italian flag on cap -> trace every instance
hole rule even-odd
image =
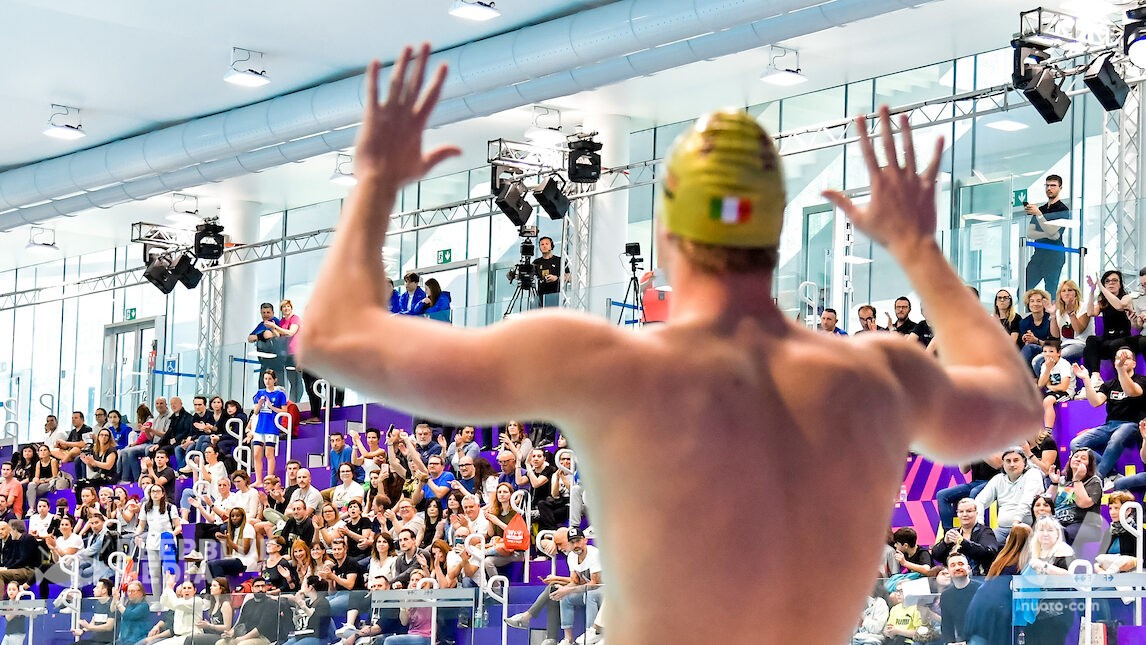
[[[723,198],[713,198],[710,202],[710,218],[728,224],[740,224],[747,223],[751,218],[752,209],[750,200],[737,197],[725,197]]]

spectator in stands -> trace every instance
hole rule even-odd
[[[433,431],[429,424],[421,423],[415,427],[415,444],[419,456],[423,463],[427,463],[431,456],[440,456],[443,452],[443,446],[434,440],[433,435]]]
[[[909,605],[904,602],[904,593],[902,589],[896,588],[890,592],[888,601],[889,607],[888,618],[883,630],[886,645],[912,645],[916,642],[912,639],[918,634],[919,629],[925,624],[918,605],[914,603]]]
[[[1032,536],[1027,545],[1027,566],[1039,575],[1066,575],[1071,561],[1074,559],[1074,551],[1065,540],[1064,530],[1054,518],[1044,518],[1035,523],[1032,532]],[[1074,619],[1074,612],[1056,608],[1056,603],[1040,603],[1035,621],[1024,629],[1030,643],[1063,643]]]
[[[74,520],[69,516],[59,517],[57,525],[60,536],[54,535],[46,530],[41,528],[38,532],[28,531],[29,535],[35,538],[41,538],[49,551],[54,562],[59,563],[64,557],[78,553],[85,546],[82,538],[74,532]],[[41,504],[45,506],[44,511],[46,511],[47,500],[41,500]],[[67,578],[62,575],[58,579],[62,580]],[[48,518],[53,517],[48,514]]]
[[[972,463],[968,466],[960,467],[961,472],[970,474],[970,481],[965,484],[961,484],[938,491],[936,498],[941,524],[945,528],[953,527],[957,502],[966,497],[975,497],[993,476],[999,473],[1002,465],[1001,453],[996,453],[989,456],[985,461]]]
[[[175,506],[167,500],[165,490],[162,486],[153,484],[147,489],[148,497],[147,501],[143,506],[139,528],[135,540],[138,545],[146,550],[148,570],[154,592],[162,579],[161,575],[164,543],[167,539],[164,534],[176,535],[181,529],[181,522]]]
[[[877,312],[874,306],[866,303],[858,308],[858,313],[861,329],[855,334],[874,331],[887,331],[887,328],[879,327],[876,323]]]
[[[16,517],[22,517],[23,513],[23,501],[24,491],[23,487],[14,475],[13,466],[11,463],[5,463],[0,466],[0,495],[7,501],[7,509],[10,509]]]
[[[933,564],[930,554],[927,550],[919,547],[917,543],[917,534],[914,528],[908,527],[902,527],[894,531],[893,536],[896,552],[895,557],[897,564],[908,572],[913,572],[923,576],[930,575]]]
[[[427,295],[415,307],[415,312],[428,318],[451,323],[450,309],[451,305],[451,297],[450,292],[442,290],[440,285],[436,279],[430,278],[425,282]]]
[[[433,620],[432,608],[425,606],[412,607],[404,606],[399,609],[399,619],[402,625],[407,626],[407,633],[387,636],[381,645],[431,645],[431,639]],[[410,571],[410,588],[416,588],[417,584],[428,575],[424,566]]]
[[[956,550],[968,557],[968,563],[975,575],[985,575],[999,551],[999,544],[994,533],[989,526],[979,521],[980,511],[976,499],[966,498],[959,502],[958,509],[959,528],[948,529],[941,540],[931,550],[932,562],[944,563],[949,554]]]
[[[511,550],[504,545],[504,532],[508,525],[518,514],[511,504],[512,490],[507,484],[499,484],[496,490],[493,504],[485,512],[485,517],[489,523],[487,531],[487,559],[491,561],[495,567],[502,567],[510,562],[524,560],[524,552]]]
[[[1137,522],[1135,518],[1130,521],[1131,526],[1126,526],[1121,520],[1121,510],[1124,503],[1136,501],[1134,495],[1127,491],[1114,491],[1108,496],[1109,514],[1111,521],[1109,529],[1104,535],[1099,548],[1099,554],[1110,554],[1137,557],[1137,538],[1133,530],[1133,524]]]
[[[92,429],[86,425],[84,413],[80,411],[74,411],[71,418],[72,426],[65,438],[55,440],[54,445],[52,441],[48,442],[53,455],[62,463],[70,463],[78,457],[83,449],[90,441]],[[80,470],[81,464],[77,463],[75,477],[80,479],[85,475]]]
[[[294,356],[296,343],[294,339],[300,328],[301,320],[299,316],[294,313],[292,300],[284,299],[280,304],[280,319],[272,319],[266,323],[276,334],[282,362],[282,369],[281,373],[288,381],[290,389],[289,396],[292,401],[301,401],[303,394],[303,382]]]
[[[506,618],[505,623],[511,627],[519,629],[528,629],[531,621],[544,610],[548,618],[547,633],[547,638],[556,644],[560,627],[560,617],[557,600],[553,598],[552,594],[559,586],[569,584],[569,576],[547,575],[540,581],[548,586],[539,594],[531,606],[525,611]],[[572,551],[568,536],[569,528],[561,528],[554,533],[552,540],[546,540],[544,545],[540,540],[538,546],[553,559],[559,554],[568,554]]]
[[[518,484],[529,488],[531,503],[535,506],[550,493],[552,476],[556,472],[556,468],[549,464],[544,451],[536,447],[529,454],[528,462],[518,475]]]
[[[278,641],[279,616],[280,616],[278,600],[267,595],[267,582],[261,578],[254,578],[251,584],[251,593],[240,609],[231,629],[225,630],[220,634],[224,637],[217,642],[223,645],[266,645]]]
[[[1114,484],[1114,491],[1141,491],[1146,490],[1146,472],[1142,472],[1126,477],[1119,478]],[[1146,419],[1143,419],[1138,425],[1140,436],[1140,457],[1146,464]]]
[[[276,414],[286,411],[287,399],[285,392],[277,386],[278,379],[276,371],[268,369],[263,372],[263,387],[252,397],[255,405],[253,414],[257,414],[257,423],[253,431],[247,434],[252,441],[253,455],[254,485],[258,487],[262,486],[263,462],[265,456],[267,474],[274,474],[275,466],[275,452],[279,437],[279,430],[274,421]]]
[[[968,644],[979,644],[1011,643],[1012,639],[1012,606],[1011,577],[1019,573],[1027,564],[1027,547],[1031,533],[1030,527],[1023,524],[1015,524],[1005,543],[988,572],[987,579],[976,593],[967,609],[963,636]]]
[[[1048,292],[1041,289],[1031,289],[1024,294],[1023,301],[1029,314],[1020,321],[1019,329],[1021,354],[1028,365],[1033,365],[1034,358],[1041,353],[1044,341],[1057,336],[1058,332],[1057,320],[1053,303]]]
[[[1015,343],[1017,347],[1022,347],[1019,330],[1021,319],[1014,306],[1013,298],[1009,290],[1001,289],[996,294],[994,306],[994,314]]]
[[[341,464],[336,471],[341,483],[329,490],[331,501],[340,514],[345,512],[348,503],[352,500],[357,500],[361,503],[365,498],[365,488],[354,479],[354,469],[351,463],[347,461]]]
[[[1031,504],[1031,515],[1032,521],[1031,525],[1044,517],[1054,517],[1055,513],[1055,505],[1054,507],[1055,497],[1044,493],[1037,496]]]
[[[59,427],[58,418],[53,414],[48,414],[45,419],[45,433],[44,444],[49,446],[50,449],[57,447],[60,441],[66,440],[67,435],[67,431]]]
[[[194,429],[192,415],[184,407],[180,397],[171,397],[170,401],[171,407],[171,414],[167,431],[160,442],[160,447],[167,451],[169,457],[176,456],[175,447],[181,447],[185,451],[192,447]],[[173,462],[173,467],[178,468],[187,465],[178,458]]]
[[[370,550],[374,543],[374,537],[380,530],[380,524],[365,516],[363,504],[360,500],[354,499],[347,505],[346,514],[343,520],[344,525],[340,530],[341,535],[347,542],[347,549],[349,557],[356,559],[364,568],[369,564]]]
[[[1058,446],[1051,432],[1044,428],[1036,437],[1033,446],[1030,440],[1024,442],[1021,447],[1028,458],[1030,465],[1040,470],[1044,477],[1048,476],[1051,470],[1058,468]]]
[[[395,576],[394,564],[396,560],[395,544],[388,534],[379,531],[374,537],[371,549],[367,572],[367,581],[368,587],[382,577],[388,581]]]
[[[414,588],[410,580],[412,571],[416,568],[420,567],[424,568],[428,566],[429,557],[427,553],[419,548],[419,538],[410,528],[404,528],[397,532],[398,536],[399,553],[394,562],[394,575],[390,580],[392,588],[403,588],[407,586]]]
[[[1066,280],[1059,287],[1055,304],[1055,313],[1060,332],[1062,358],[1072,363],[1079,362],[1082,357],[1086,339],[1092,336],[1094,331],[1094,323],[1087,309],[1083,307],[1080,287],[1072,280]],[[1034,368],[1039,373],[1043,357],[1035,357]]]
[[[137,407],[137,416],[136,431],[128,446],[119,448],[120,480],[127,482],[137,482],[141,473],[141,459],[148,454],[153,445],[151,430],[153,423],[153,417],[151,411],[144,403]]]
[[[366,442],[364,446],[361,434],[352,430],[348,431],[353,447],[351,463],[356,466],[362,468],[367,480],[371,474],[379,469],[386,461],[386,451],[380,442],[380,431],[376,428],[368,428],[365,432]]]
[[[132,581],[127,584],[126,598],[121,598],[117,590],[115,594],[116,600],[113,605],[118,615],[116,619],[117,643],[121,645],[129,645],[137,643],[145,638],[156,620],[147,603],[142,583],[138,581]]]
[[[12,466],[13,478],[26,490],[31,478],[31,471],[36,459],[36,444],[24,444],[19,446],[13,452],[10,462]]]
[[[353,447],[346,444],[344,436],[341,432],[333,431],[330,434],[330,452],[329,456],[330,480],[330,487],[338,486],[341,482],[341,478],[339,474],[339,467],[344,463],[352,464],[353,451]]]
[[[367,599],[365,594],[355,592],[366,591],[365,572],[355,559],[348,557],[345,539],[336,539],[331,546],[332,555],[334,562],[329,569],[320,571],[319,576],[325,584],[332,615],[346,614],[346,623],[335,632],[343,638],[356,630],[355,625],[359,613],[363,606],[363,601]]]
[[[1109,270],[1102,274],[1100,282],[1096,284],[1092,276],[1087,276],[1089,291],[1087,309],[1091,318],[1102,318],[1103,330],[1101,336],[1095,334],[1086,339],[1082,357],[1083,363],[1095,384],[1101,382],[1099,371],[1101,360],[1115,358],[1115,354],[1123,347],[1131,347],[1131,324],[1128,314],[1132,312],[1132,295],[1127,293],[1124,286],[1121,273],[1115,270]],[[1096,300],[1096,289],[1099,293]]]
[[[0,522],[0,586],[13,581],[23,585],[32,581],[36,570],[40,565],[42,560],[36,539],[27,533],[26,526],[22,520],[10,520],[6,522]]]
[[[130,445],[130,439],[133,429],[122,419],[122,415],[118,410],[112,409],[107,414],[107,428],[111,431],[117,450],[120,450]]]
[[[506,423],[504,431],[500,435],[500,445],[499,450],[509,451],[515,458],[517,465],[524,466],[533,448],[531,440],[526,436],[522,427],[521,423],[515,420],[511,420]]]
[[[82,617],[78,619],[77,626],[71,632],[76,639],[76,645],[101,645],[113,642],[115,629],[115,616],[111,606],[113,581],[105,576],[95,581],[91,601],[81,604],[82,615],[87,615],[91,620]]]
[[[425,526],[419,546],[423,548],[429,548],[434,541],[440,539],[444,532],[445,528],[448,524],[448,520],[443,520],[443,511],[440,505],[436,504],[428,504],[422,514]]]
[[[1038,468],[1028,467],[1028,457],[1021,448],[1013,447],[1002,452],[1003,472],[996,475],[977,494],[974,501],[979,512],[977,518],[978,525],[982,527],[987,510],[992,502],[998,501],[997,526],[995,530],[996,546],[1006,540],[1012,526],[1017,523],[1030,525],[1033,520],[1031,513],[1031,503],[1043,492],[1043,474]],[[982,567],[984,571],[990,567],[990,561]]]
[[[298,500],[302,501],[308,510],[308,515],[320,507],[323,501],[321,492],[311,485],[311,472],[307,469],[299,468],[296,475],[297,486],[290,496],[291,501]]]
[[[28,508],[34,508],[39,497],[53,491],[65,490],[71,487],[71,479],[61,474],[59,461],[52,456],[47,444],[42,444],[37,448],[38,458],[31,468],[31,477],[27,489]]]
[[[107,556],[116,549],[119,536],[106,528],[104,516],[98,512],[92,514],[87,521],[87,534],[82,536],[84,545],[78,552],[80,578],[81,582],[113,577],[113,571],[107,563]]]
[[[219,445],[219,440],[224,430],[223,425],[225,419],[224,400],[218,396],[212,396],[209,403],[205,397],[196,397],[196,412],[194,416],[200,418],[192,423],[199,432],[192,449],[202,451],[208,444]],[[204,409],[200,416],[199,407],[199,398],[204,401]]]
[[[154,409],[151,427],[147,429],[152,444],[158,444],[168,430],[172,411],[168,408],[167,399],[163,397],[156,397],[154,404]]]
[[[225,454],[232,454],[240,440],[233,437],[228,428],[230,420],[234,419],[238,420],[238,429],[241,437],[243,430],[247,427],[249,419],[247,413],[243,410],[242,405],[237,401],[233,400],[229,400],[224,403],[224,411],[221,425],[222,431],[219,441],[219,446]]]
[[[196,633],[186,640],[186,645],[214,645],[220,640],[222,635],[231,628],[234,614],[231,604],[231,591],[229,583],[226,578],[220,578],[210,580],[207,589],[206,619],[198,619],[195,624]]]
[[[264,488],[260,493],[260,500],[263,506],[262,516],[266,523],[275,525],[286,520],[286,516],[289,503],[282,483],[277,475],[264,477]]]
[[[211,444],[204,449],[201,466],[197,462],[188,464],[184,471],[189,471],[193,476],[194,485],[183,489],[179,504],[182,520],[187,523],[191,507],[205,513],[209,513],[212,505],[220,496],[218,483],[227,478],[226,464],[221,460],[217,448]]]
[[[423,516],[417,513],[411,500],[402,498],[393,511],[388,511],[384,516],[390,523],[389,535],[396,535],[402,530],[407,529],[415,533],[417,545],[421,543],[425,530],[425,524]]]
[[[196,632],[195,624],[206,605],[196,597],[195,585],[187,579],[176,588],[174,574],[164,572],[163,591],[160,597],[160,606],[170,614],[170,624],[159,635],[150,637],[148,645],[181,645]]]
[[[852,637],[851,645],[881,645],[884,641],[883,633],[890,612],[887,603],[888,594],[882,581],[877,581],[872,592],[866,600],[866,605],[856,630]]]
[[[894,310],[895,316],[894,320],[888,314],[888,330],[894,331],[903,335],[907,335],[915,331],[916,323],[909,318],[911,310],[911,301],[905,296],[901,296],[894,301]]]
[[[279,533],[289,543],[293,544],[297,539],[309,544],[313,542],[315,530],[314,524],[311,520],[311,513],[303,499],[296,499],[289,504],[287,518]]]
[[[1068,543],[1072,545],[1097,541],[1101,533],[1101,509],[1102,483],[1096,472],[1096,455],[1093,450],[1084,447],[1073,450],[1067,466],[1061,475],[1052,473],[1050,477],[1052,484],[1046,493],[1055,497],[1055,517],[1061,525],[1067,537]]]
[[[151,477],[152,483],[157,484],[164,487],[169,499],[174,499],[175,493],[176,473],[170,465],[168,455],[163,451],[156,451],[154,457],[145,457],[141,459],[142,474],[146,474]]]
[[[826,307],[820,316],[820,323],[819,330],[827,333],[831,333],[839,335],[847,335],[847,332],[838,327],[838,315],[835,309]]]
[[[549,495],[535,502],[538,512],[538,525],[540,530],[554,530],[569,521],[570,513],[570,502],[576,479],[576,474],[573,470],[573,452],[567,449],[559,452],[557,460],[559,468],[555,470],[551,479]]]
[[[1075,377],[1069,362],[1061,359],[1060,349],[1061,341],[1055,337],[1043,341],[1042,352],[1043,361],[1037,383],[1044,394],[1043,401],[1043,421],[1045,431],[1049,433],[1053,430],[1056,417],[1056,407],[1058,403],[1073,400],[1075,391]]]
[[[319,543],[326,549],[330,549],[334,541],[338,539],[341,535],[340,530],[344,525],[344,523],[335,507],[329,503],[324,503],[319,513],[314,516],[314,524]]]
[[[307,576],[317,574],[317,565],[311,553],[308,543],[300,539],[296,539],[291,545],[291,558],[290,563],[292,568],[300,579]]]
[[[499,477],[493,467],[485,457],[479,456],[473,460],[475,473],[474,476],[475,485],[473,493],[476,495],[483,505],[488,505],[492,500],[496,487],[499,482]]]
[[[475,427],[466,425],[455,434],[453,442],[449,445],[446,451],[446,459],[454,472],[458,474],[460,467],[460,461],[463,456],[473,459],[478,457],[480,453],[480,448],[474,439],[476,432]]]
[[[327,645],[335,635],[330,628],[332,609],[326,595],[319,593],[318,588],[325,587],[317,576],[309,576],[301,581],[301,588],[299,593],[286,596],[284,602],[293,603],[295,612],[305,620],[303,635],[297,636],[292,635],[289,639],[283,641],[282,645]]]
[[[1072,453],[1083,447],[1102,452],[1102,458],[1097,467],[1096,473],[1100,479],[1108,479],[1102,483],[1102,490],[1113,487],[1113,476],[1118,460],[1124,449],[1138,438],[1137,425],[1146,415],[1146,376],[1135,374],[1135,356],[1129,348],[1123,346],[1115,354],[1116,378],[1104,382],[1095,390],[1094,384],[1086,378],[1084,369],[1076,365],[1074,374],[1084,379],[1084,389],[1087,399],[1094,408],[1106,403],[1106,421],[1103,425],[1081,432],[1069,443]]]
[[[397,313],[409,315],[418,315],[417,310],[418,307],[426,297],[425,291],[419,286],[421,282],[420,276],[416,273],[412,272],[408,272],[403,277],[405,291],[400,294],[398,305],[399,310]]]
[[[575,642],[573,634],[575,608],[582,605],[586,608],[585,624],[591,628],[584,636],[585,642],[595,638],[591,627],[595,619],[601,600],[601,565],[599,553],[596,547],[588,545],[584,533],[577,527],[569,527],[568,532],[570,551],[567,556],[570,574],[568,584],[558,584],[558,588],[550,593],[550,598],[560,602],[561,626],[565,635],[565,640],[571,643]]]
[[[452,489],[451,484],[455,479],[453,474],[445,470],[443,458],[440,454],[436,454],[425,460],[428,471],[428,476],[419,492],[415,494],[412,501],[416,504],[421,504],[422,500],[436,501],[440,507],[444,506],[445,498]]]
[[[236,506],[228,511],[225,530],[216,532],[214,536],[222,545],[222,558],[207,562],[207,570],[211,578],[234,576],[244,572],[255,571],[258,567],[258,551],[254,537],[254,529],[247,520],[246,510]]]
[[[923,319],[915,323],[915,327],[911,332],[907,334],[908,338],[921,344],[925,350],[932,354],[936,354],[938,349],[938,344],[933,343],[934,337],[934,332],[927,320]],[[922,304],[920,311],[921,316],[927,315]]]
[[[497,457],[498,463],[501,469],[498,475],[498,484],[503,483],[508,483],[515,490],[522,488],[517,482],[518,477],[517,458],[508,450],[504,449],[498,452]]]
[[[274,306],[268,302],[262,302],[260,306],[260,321],[248,336],[247,341],[255,345],[255,354],[260,364],[260,372],[264,373],[268,370],[274,371],[275,374],[283,374],[285,366],[285,351],[276,328],[280,321],[274,317]]]
[[[93,512],[99,512],[98,502],[95,489],[91,487],[84,487],[79,489],[79,497],[75,511],[75,516],[81,523],[86,522]],[[80,526],[79,533],[84,534],[84,527]]]

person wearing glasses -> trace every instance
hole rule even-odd
[[[861,328],[856,334],[873,331],[887,331],[887,328],[879,327],[876,323],[876,318],[877,312],[874,306],[866,304],[859,307],[858,314]]]
[[[1005,289],[1000,289],[995,296],[994,311],[994,316],[998,320],[1012,340],[1016,347],[1023,346],[1019,339],[1019,328],[1022,318],[1018,313],[1014,306],[1014,301],[1013,297],[1009,291]]]
[[[1053,222],[1070,219],[1070,208],[1059,199],[1062,186],[1062,178],[1058,175],[1053,174],[1048,176],[1045,182],[1045,190],[1048,201],[1042,206],[1024,203],[1025,212],[1031,216],[1026,233],[1027,240],[1057,247],[1063,247],[1062,233],[1063,227]],[[1025,273],[1025,286],[1028,290],[1036,288],[1041,282],[1048,292],[1058,286],[1062,267],[1065,261],[1065,251],[1035,247],[1028,262]]]

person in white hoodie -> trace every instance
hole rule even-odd
[[[997,527],[995,531],[997,542],[1004,544],[1012,526],[1017,522],[1030,525],[1033,520],[1031,516],[1031,505],[1034,499],[1044,491],[1042,470],[1029,466],[1025,452],[1018,446],[1009,448],[1002,453],[1003,471],[993,477],[975,497],[980,514],[979,522],[983,522],[988,508],[993,501],[998,501]]]
[[[175,576],[169,573],[164,573],[164,588],[160,598],[160,604],[164,610],[172,612],[172,623],[163,632],[164,637],[151,645],[183,645],[186,639],[194,633],[196,621],[200,618],[207,602],[197,597],[194,584],[189,580],[184,581],[176,590],[175,581]]]

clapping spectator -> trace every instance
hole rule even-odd
[[[1102,425],[1085,431],[1077,435],[1070,443],[1072,453],[1081,448],[1089,448],[1102,451],[1102,458],[1095,471],[1100,479],[1107,478],[1101,488],[1105,490],[1111,488],[1114,482],[1115,467],[1122,451],[1138,437],[1136,426],[1146,412],[1141,404],[1146,394],[1146,376],[1135,374],[1135,356],[1129,348],[1121,347],[1115,353],[1116,378],[1101,383],[1096,392],[1094,384],[1085,378],[1086,373],[1081,366],[1075,366],[1075,374],[1084,380],[1084,389],[1087,399],[1094,408],[1106,404],[1106,422]]]
[[[1052,484],[1047,492],[1055,497],[1055,517],[1062,528],[1069,544],[1097,541],[1102,520],[1099,514],[1102,494],[1102,483],[1096,472],[1096,456],[1093,450],[1086,448],[1079,448],[1072,451],[1068,465],[1061,474],[1052,473],[1050,477]],[[1087,534],[1080,534],[1084,526],[1088,528]]]
[[[246,511],[241,506],[229,509],[224,531],[216,532],[215,537],[223,546],[223,558],[207,562],[207,568],[211,577],[224,577],[257,570],[258,564],[258,553],[254,538],[254,528],[248,523]]]
[[[206,610],[206,619],[198,619],[195,624],[196,633],[186,640],[186,645],[216,645],[224,633],[231,629],[234,614],[231,604],[231,591],[229,583],[226,578],[218,577],[209,581]]]
[[[1103,331],[1101,336],[1095,334],[1086,339],[1083,354],[1083,362],[1093,381],[1100,382],[1099,369],[1101,360],[1114,358],[1117,351],[1124,346],[1130,346],[1131,324],[1128,314],[1132,309],[1132,295],[1127,293],[1123,284],[1121,273],[1115,270],[1108,270],[1102,274],[1100,282],[1096,284],[1092,276],[1087,276],[1089,291],[1087,310],[1091,317],[1103,319]],[[1095,299],[1096,289],[1099,293]]]

